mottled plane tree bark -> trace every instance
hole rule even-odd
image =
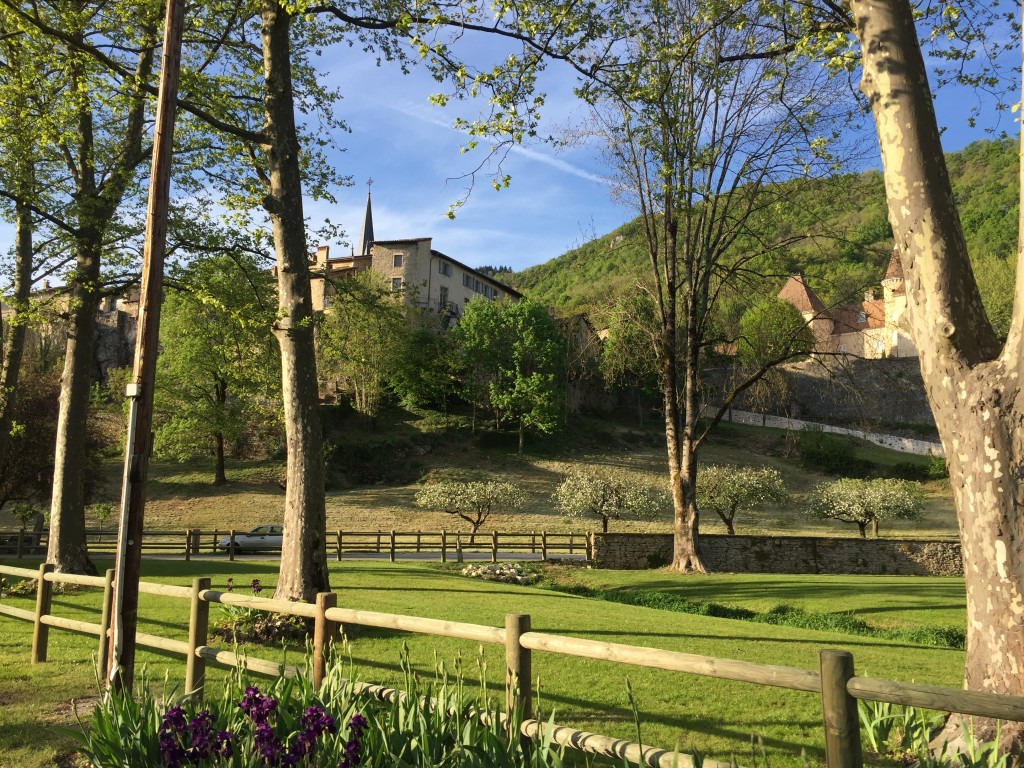
[[[945,451],[962,540],[967,599],[967,632],[965,682],[967,688],[1024,696],[1024,497],[1024,239],[1018,255],[1014,307],[1007,341],[1000,345],[985,313],[968,256],[944,156],[912,6],[906,0],[852,1],[849,8],[863,59],[861,90],[870,103],[881,149],[890,220],[906,279],[909,318],[926,390]],[[1024,725],[1004,722],[1000,733],[1004,744],[1019,752],[1024,741]],[[975,737],[984,740],[994,737],[995,724],[975,720]]]

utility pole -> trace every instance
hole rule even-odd
[[[152,439],[152,413],[167,226],[173,138],[184,13],[184,0],[167,0],[147,213],[137,336],[133,378],[127,389],[130,407],[115,568],[109,682],[116,689],[131,690],[133,682],[146,479]]]

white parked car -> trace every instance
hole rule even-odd
[[[267,550],[278,550],[282,547],[283,525],[260,525],[248,532],[235,534],[235,548],[236,552]],[[216,548],[227,552],[231,545],[231,536],[225,536],[218,543]]]

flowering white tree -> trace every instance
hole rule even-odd
[[[870,523],[873,533],[877,538],[879,521],[901,519],[912,520],[920,517],[923,504],[923,493],[921,485],[916,482],[886,479],[861,480],[845,478],[816,486],[806,505],[808,515],[823,519],[834,519],[858,525],[861,537],[866,538],[866,528]]]
[[[641,482],[614,472],[603,472],[599,474],[592,471],[578,470],[570,473],[556,490],[552,498],[563,515],[573,518],[596,517],[601,519],[603,532],[607,533],[610,519],[620,520],[624,515],[639,518],[650,518],[671,508],[671,500],[667,494]]]
[[[768,467],[759,468],[731,466],[710,465],[701,470],[698,491],[698,507],[702,510],[715,512],[725,523],[729,535],[735,535],[734,520],[736,513],[741,510],[750,510],[767,503],[783,503],[789,499],[781,475],[776,469]]]
[[[470,524],[471,528],[470,542],[472,543],[476,533],[494,509],[501,508],[507,511],[519,510],[526,502],[526,494],[522,489],[510,482],[443,482],[428,486],[417,492],[414,502],[419,507],[443,512],[457,516]]]

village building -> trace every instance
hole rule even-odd
[[[91,374],[93,381],[105,385],[109,370],[133,366],[139,306],[139,290],[137,285],[128,287],[125,295],[120,297],[107,293],[100,299],[97,309],[93,343],[93,365]],[[34,316],[30,321],[26,342],[26,352],[37,359],[40,366],[54,364],[64,356],[67,338],[66,316],[69,298],[65,289],[52,287],[48,281],[43,281],[42,286],[31,294]],[[0,341],[9,333],[10,323],[16,312],[14,307],[0,301]]]
[[[312,266],[312,300],[314,312],[329,309],[335,290],[332,282],[347,275],[371,270],[383,276],[394,292],[402,294],[410,304],[446,314],[455,319],[460,318],[470,300],[478,296],[497,301],[502,300],[517,301],[523,297],[518,291],[431,247],[432,239],[428,237],[376,241],[374,237],[371,197],[368,191],[364,219],[358,244],[347,257],[330,258],[329,246],[319,245]]]
[[[917,357],[917,351],[907,331],[907,299],[902,268],[898,254],[895,250],[882,281],[883,296],[879,299],[872,290],[865,291],[864,301],[828,309],[800,275],[792,275],[777,296],[797,307],[815,337],[814,353],[835,354],[867,359]]]

